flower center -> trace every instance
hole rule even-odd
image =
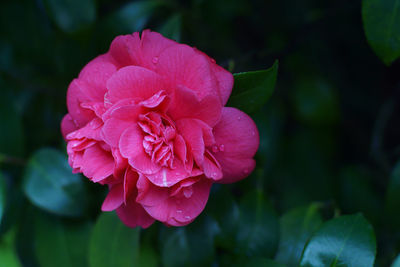
[[[154,112],[150,112],[143,115],[139,115],[139,125],[145,134],[143,140],[143,146],[146,153],[150,156],[152,161],[163,166],[172,168],[173,164],[174,157],[173,142],[175,138],[176,134],[176,129],[174,123],[167,117],[158,113]]]

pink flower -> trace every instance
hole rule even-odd
[[[68,113],[60,125],[67,143],[69,162],[75,173],[82,173],[92,181],[109,186],[109,192],[102,206],[103,211],[116,210],[119,217],[127,226],[149,227],[156,219],[168,225],[181,226],[191,222],[204,210],[212,183],[232,183],[247,177],[255,166],[254,156],[260,142],[256,126],[249,116],[235,108],[225,107],[233,86],[233,75],[216,64],[214,60],[196,49],[165,38],[157,33],[145,29],[140,38],[139,33],[116,37],[107,53],[99,56],[87,64],[69,86],[67,96]]]

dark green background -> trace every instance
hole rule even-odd
[[[400,63],[395,61],[400,54],[400,4],[398,0],[332,1],[310,0],[251,1],[239,0],[124,1],[90,0],[1,0],[0,8],[0,266],[159,266],[298,266],[325,266],[371,266],[375,256],[375,235],[377,251],[375,266],[390,266],[400,251],[400,165],[395,166],[400,154]],[[260,109],[249,108],[252,100],[260,97],[256,90],[241,101],[239,96],[230,103],[251,113],[259,128],[261,140],[255,172],[248,178],[234,185],[213,186],[209,202],[205,210],[193,224],[184,228],[167,228],[158,223],[145,230],[125,228],[112,213],[100,216],[100,206],[106,192],[104,187],[90,183],[86,178],[70,174],[64,154],[65,144],[60,133],[60,121],[66,112],[65,98],[68,84],[88,61],[106,51],[115,36],[145,29],[150,28],[178,41],[194,46],[216,59],[217,63],[234,73],[268,69],[279,59],[278,79],[272,97]],[[336,239],[342,251],[320,240]],[[262,96],[264,101],[269,97],[268,93]]]

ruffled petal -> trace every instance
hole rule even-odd
[[[143,135],[137,124],[132,126],[125,130],[121,136],[119,144],[121,155],[128,159],[129,164],[135,169],[145,174],[153,174],[158,172],[161,167],[152,161],[148,154],[144,151],[143,144]]]
[[[224,176],[219,182],[222,183],[231,183],[244,178],[249,175],[254,168],[255,164],[253,158],[259,146],[259,136],[257,128],[252,119],[246,114],[238,109],[225,107],[223,108],[220,122],[214,127],[214,136],[218,147],[224,147],[214,152],[214,156],[220,164],[222,168]]]
[[[186,87],[182,86],[178,86],[176,89],[173,100],[168,110],[168,114],[175,120],[183,118],[193,118],[201,120],[206,123],[212,127],[220,120],[222,106],[218,97],[214,95],[210,95],[204,96],[202,100],[199,100],[195,93]]]
[[[98,182],[104,179],[113,174],[114,166],[114,160],[110,152],[105,151],[101,148],[99,144],[96,144],[86,149],[83,155],[83,163],[81,169],[84,175],[89,178],[94,182]]]

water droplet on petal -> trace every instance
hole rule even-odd
[[[182,213],[182,210],[178,210],[175,212],[179,213]]]
[[[211,58],[211,62],[213,63],[216,63],[215,59]]]
[[[192,218],[189,216],[185,216],[185,220],[186,219],[190,220]]]
[[[249,172],[248,168],[247,170],[246,168],[243,172],[244,174],[248,174]]]
[[[240,116],[236,119],[239,121],[240,121],[242,117]]]
[[[155,64],[157,64],[159,59],[157,58],[159,57],[153,57],[152,62]]]
[[[212,148],[212,152],[217,153],[215,152],[219,152],[219,149],[217,145],[213,145]]]
[[[256,132],[255,134],[255,131],[252,131],[252,136],[255,136]]]
[[[221,151],[224,151],[225,147],[222,143],[219,147],[220,152]]]

